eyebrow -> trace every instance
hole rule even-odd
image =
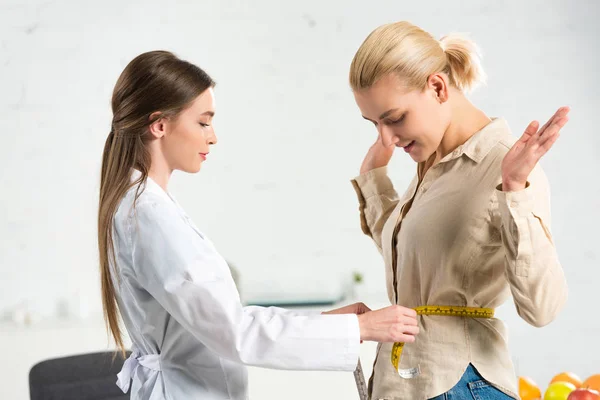
[[[394,112],[399,110],[399,108],[394,108],[396,109],[391,109],[387,111],[380,115],[379,119],[383,119],[385,118]]]
[[[202,115],[207,115],[211,117],[214,117],[215,113],[212,111],[207,111],[201,114]]]
[[[383,119],[387,117],[394,112],[395,112],[401,109],[398,108],[393,108],[395,109],[391,109],[385,112],[379,116],[379,119]],[[365,119],[371,121],[370,119],[364,116],[362,117]]]

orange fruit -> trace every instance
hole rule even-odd
[[[550,384],[557,382],[565,382],[573,384],[576,388],[580,388],[582,384],[582,380],[575,374],[571,372],[564,372],[557,375],[551,380]]]
[[[600,391],[600,374],[596,374],[588,378],[582,383],[581,388],[586,388],[595,390]]]
[[[519,377],[519,394],[522,400],[534,400],[541,399],[541,391],[540,389],[531,378],[525,377]]]

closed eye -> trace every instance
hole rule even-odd
[[[406,114],[403,114],[399,119],[392,121],[388,122],[391,124],[399,124],[403,122],[405,118]]]

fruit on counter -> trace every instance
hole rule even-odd
[[[521,400],[538,400],[542,397],[540,388],[531,378],[527,377],[519,377],[519,395],[521,398]]]
[[[575,374],[571,372],[562,372],[554,377],[551,381],[550,384],[557,382],[567,382],[572,384],[577,388],[581,387],[582,383],[582,381],[580,377]]]
[[[584,381],[580,387],[583,388],[592,389],[600,392],[600,374],[596,374],[588,378]]]
[[[555,382],[550,384],[546,391],[544,395],[544,400],[567,400],[570,393],[577,389],[572,383],[564,382]]]
[[[577,389],[572,392],[568,396],[567,400],[600,400],[600,392],[590,389]]]

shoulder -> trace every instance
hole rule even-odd
[[[115,224],[131,225],[134,221],[150,223],[174,218],[179,216],[178,209],[175,203],[168,198],[166,194],[160,194],[142,184],[138,185],[136,184],[129,188],[129,189],[123,197],[119,205],[115,214]]]

